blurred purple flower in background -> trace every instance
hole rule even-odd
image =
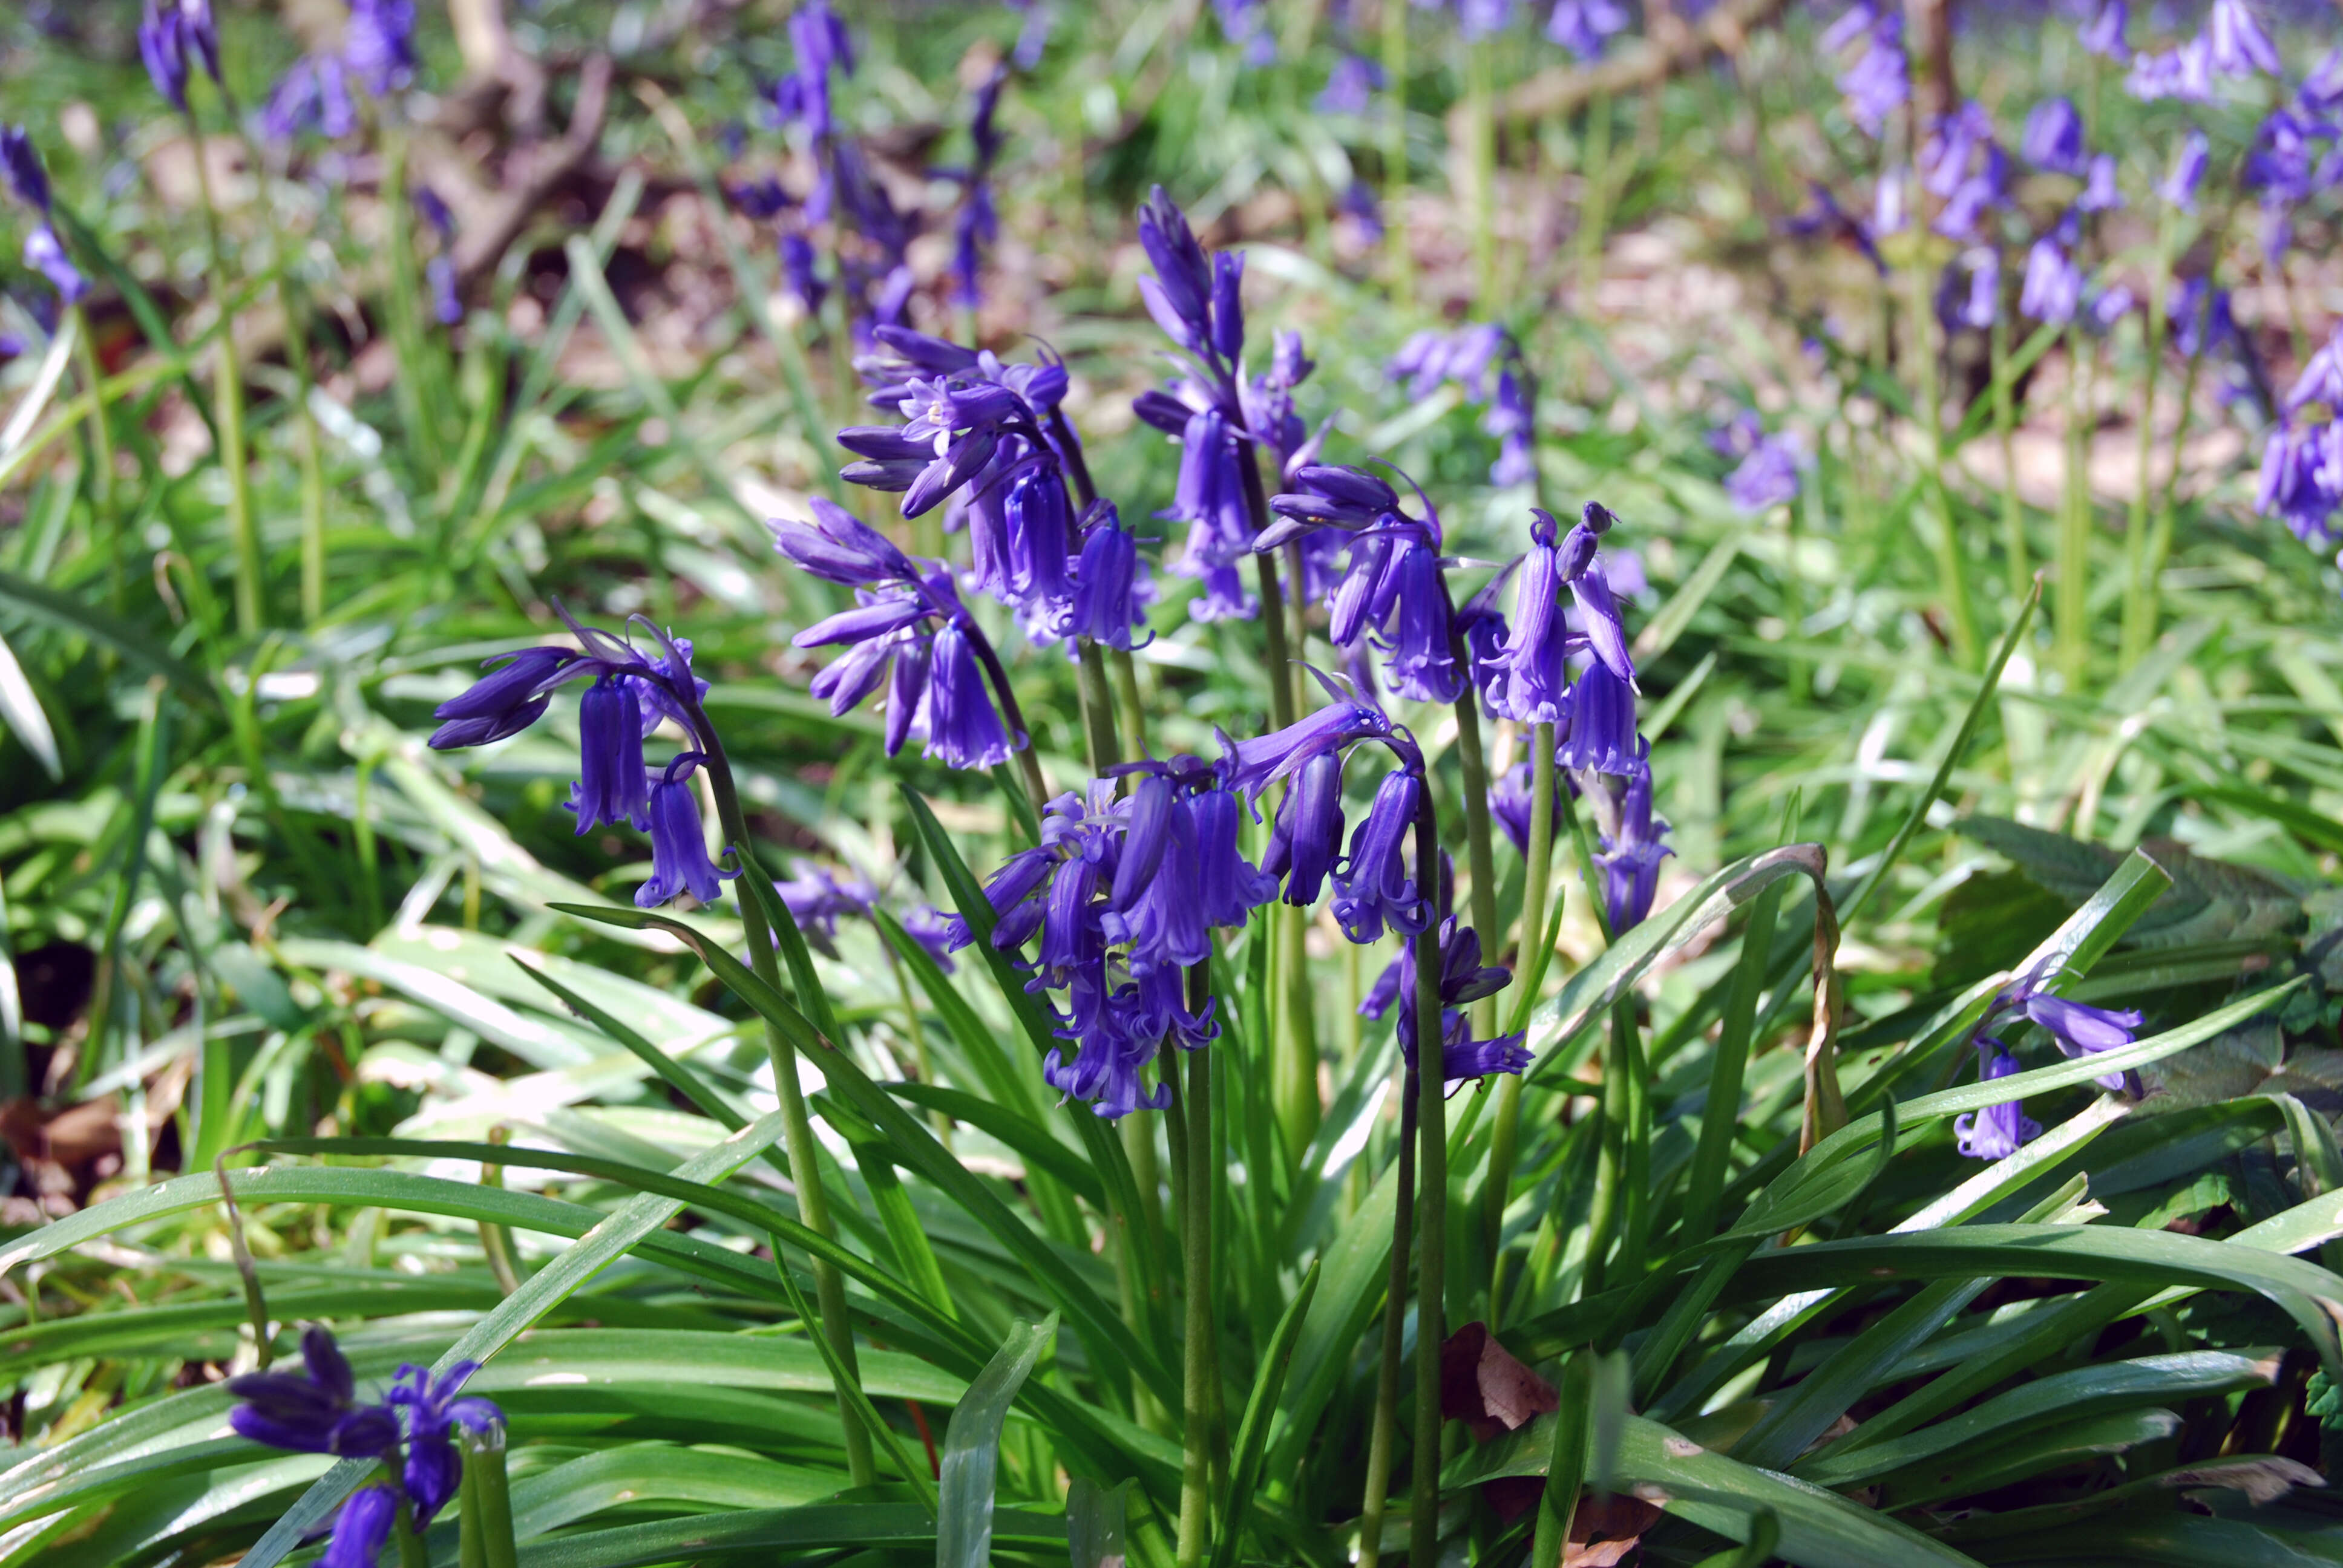
[[[2083,120],[2070,99],[2059,95],[2038,104],[2027,116],[2021,144],[2022,155],[2036,166],[2053,172],[2081,176],[2087,168]]]
[[[1609,37],[1624,29],[1631,20],[1624,7],[1614,0],[1554,0],[1545,29],[1546,37],[1584,61],[1599,57]]]
[[[2093,16],[2079,31],[2079,40],[2087,53],[2124,65],[2132,57],[2127,37],[2129,17],[2127,0],[2101,0]]]
[[[2247,0],[2214,0],[2206,25],[2208,62],[2215,74],[2228,76],[2247,76],[2258,73],[2276,76],[2283,71],[2278,49]]]
[[[1337,63],[1314,104],[1320,113],[1338,115],[1363,115],[1370,108],[1373,94],[1383,85],[1383,74],[1380,64],[1360,54],[1345,54]]]
[[[1239,50],[1242,64],[1252,68],[1269,65],[1277,58],[1278,50],[1270,18],[1267,0],[1212,0],[1223,37]]]
[[[1883,133],[1887,118],[1909,98],[1908,65],[1903,45],[1903,18],[1899,9],[1882,9],[1869,0],[1859,0],[1822,34],[1817,45],[1825,54],[1842,54],[1850,45],[1860,43],[1864,51],[1837,80],[1848,116],[1866,134],[1875,138]]]
[[[2028,317],[2044,323],[2063,324],[2073,320],[2080,303],[2083,281],[2080,270],[2056,238],[2047,235],[2036,240],[2029,249],[2019,300],[2019,309]]]
[[[1785,436],[1765,434],[1756,412],[1745,409],[1708,435],[1711,447],[1722,455],[1740,460],[1725,483],[1727,494],[1741,509],[1757,514],[1795,499],[1799,493],[1802,456],[1796,444]]]
[[[2197,209],[2197,196],[2209,162],[2210,146],[2208,138],[2202,130],[2191,130],[2186,138],[2167,177],[2157,187],[2159,196],[2182,211],[2193,214]]]

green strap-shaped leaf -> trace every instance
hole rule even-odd
[[[197,709],[216,711],[220,704],[210,680],[138,627],[98,607],[10,572],[0,571],[0,605],[109,648],[148,674],[160,677]]]
[[[1282,1387],[1301,1327],[1318,1286],[1321,1263],[1313,1259],[1300,1286],[1282,1315],[1260,1356],[1259,1366],[1238,1427],[1226,1493],[1221,1512],[1222,1528],[1212,1559],[1214,1568],[1231,1568],[1260,1477],[1270,1418]]]
[[[830,1087],[880,1128],[894,1145],[905,1169],[914,1171],[961,1206],[1018,1260],[1076,1324],[1088,1342],[1118,1358],[1148,1383],[1168,1405],[1177,1402],[1176,1385],[1158,1358],[1148,1351],[1118,1315],[1061,1256],[936,1141],[934,1136],[880,1091],[850,1058],[824,1037],[781,995],[696,928],[649,911],[556,904],[556,910],[587,920],[667,931],[691,948],[733,994],[788,1032],[822,1071]]]
[[[795,1556],[833,1548],[854,1553],[890,1548],[912,1550],[936,1539],[935,1517],[913,1503],[864,1503],[731,1512],[632,1525],[530,1543],[519,1551],[519,1568],[646,1568],[649,1565],[703,1560],[774,1561],[773,1553],[785,1551]],[[999,1510],[994,1518],[995,1543],[1038,1553],[1063,1552],[1067,1536],[1063,1517],[1019,1510]]]
[[[989,1568],[994,1530],[996,1475],[1003,1426],[1013,1400],[1057,1330],[1054,1313],[1038,1326],[1015,1320],[1001,1348],[953,1411],[940,1459],[936,1535],[938,1568]]]

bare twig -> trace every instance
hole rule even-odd
[[[1672,26],[1654,28],[1654,36],[1621,49],[1617,55],[1593,67],[1556,66],[1538,73],[1498,95],[1495,111],[1500,119],[1527,119],[1565,115],[1601,94],[1617,98],[1656,85],[1674,75],[1695,68],[1711,50],[1736,57],[1745,46],[1749,31],[1771,22],[1786,6],[1786,0],[1724,0],[1695,25],[1686,26],[1671,13]],[[1452,109],[1450,131],[1453,139],[1463,134]]]

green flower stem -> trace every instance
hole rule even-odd
[[[1387,95],[1383,155],[1383,186],[1385,231],[1394,300],[1403,310],[1413,304],[1413,266],[1406,210],[1410,177],[1407,131],[1407,88],[1409,70],[1408,4],[1386,3],[1383,8],[1382,52]]]
[[[1469,681],[1453,706],[1458,727],[1458,751],[1463,787],[1469,878],[1468,901],[1472,920],[1491,962],[1498,962],[1503,935],[1499,931],[1491,818],[1489,807],[1490,779],[1483,744],[1477,691]],[[1499,1007],[1493,995],[1473,1005],[1474,1032],[1484,1037],[1494,1034]],[[1460,648],[1458,664],[1464,664]]]
[[[1121,726],[1124,754],[1135,759],[1148,754],[1144,716],[1132,654],[1129,649],[1112,649],[1111,667],[1119,702],[1118,719]]]
[[[1613,1041],[1604,1055],[1596,1171],[1587,1227],[1588,1244],[1580,1294],[1582,1301],[1600,1293],[1606,1284],[1606,1260],[1620,1230],[1625,1139],[1629,1111],[1628,1062],[1616,1032],[1615,1014]]]
[[[2086,440],[2087,383],[2093,357],[2080,327],[2070,327],[2067,332],[2069,374],[2065,485],[2056,563],[2056,601],[2054,627],[2055,657],[2067,696],[2080,695],[2087,668],[2088,559],[2091,522]]]
[[[2022,603],[2029,590],[2031,570],[2015,458],[2015,389],[2006,373],[2009,347],[2006,313],[1996,307],[1991,330],[1989,353],[1993,398],[1993,414],[2002,467],[2001,506],[2006,562],[2011,595]]]
[[[2140,390],[2134,492],[2130,499],[2126,529],[2127,568],[2121,609],[2118,668],[2129,668],[2153,639],[2148,612],[2147,575],[2149,548],[2151,466],[2156,445],[2155,413],[2164,346],[2164,323],[2171,222],[2168,205],[2159,215],[2157,240],[2150,257],[2147,307],[2142,320],[2146,366]],[[2174,457],[2176,470],[2179,460],[2176,447]]]
[[[1175,1560],[1179,1568],[1196,1568],[1204,1562],[1210,1543],[1210,1466],[1215,1360],[1212,1340],[1213,1318],[1212,1251],[1214,1161],[1212,1150],[1211,1049],[1186,1050],[1185,1134],[1187,1192],[1182,1238],[1183,1296],[1182,1476]],[[1196,1010],[1209,987],[1208,960],[1189,970],[1190,1007]]]
[[[324,618],[326,588],[325,484],[319,436],[310,401],[312,373],[302,297],[288,280],[290,260],[279,260],[278,297],[285,321],[286,354],[293,367],[297,391],[295,420],[300,494],[301,568],[300,603],[304,624],[314,626]]]
[[[68,306],[64,329],[75,334],[74,355],[77,376],[87,390],[91,473],[90,499],[96,520],[108,530],[108,605],[118,614],[123,607],[125,588],[124,563],[127,558],[123,519],[116,510],[114,498],[116,458],[101,368],[96,355],[89,323],[79,305]]]
[[[416,1529],[412,1505],[401,1491],[396,1504],[392,1533],[397,1544],[400,1568],[429,1568],[429,1557],[424,1536]]]
[[[465,1432],[461,1440],[463,1454],[463,1509],[460,1516],[459,1550],[462,1568],[516,1568],[518,1558],[506,1459],[508,1440],[500,1424],[484,1432]]]
[[[1418,1088],[1415,1070],[1403,1067],[1394,1213],[1386,1299],[1362,1515],[1358,1568],[1378,1568],[1389,1482],[1396,1440],[1397,1416],[1407,1302],[1414,1196],[1415,1139]]]
[[[1631,991],[1614,1003],[1612,1045],[1621,1062],[1625,1092],[1625,1119],[1622,1128],[1620,1273],[1629,1280],[1640,1279],[1650,1216],[1650,1177],[1652,1120],[1651,1088],[1636,1017],[1634,994]]]
[[[220,227],[207,166],[205,137],[192,112],[186,117],[208,245],[208,285],[219,312],[217,357],[215,380],[215,409],[221,446],[219,459],[227,479],[230,534],[235,553],[235,602],[239,630],[248,636],[257,633],[265,619],[259,543],[250,492],[244,421],[244,391]]]
[[[803,1223],[833,1241],[838,1234],[820,1175],[818,1149],[799,1077],[796,1050],[785,1033],[768,1020],[763,1032],[784,1120],[784,1143]],[[754,856],[737,788],[720,738],[695,702],[688,709],[702,751],[724,839],[735,849],[742,876],[764,875]],[[857,1355],[840,1275],[832,1264],[818,1257],[812,1259],[820,1326],[847,1379],[858,1377]],[[736,900],[752,970],[778,991],[782,989],[775,939],[757,900],[743,896]],[[857,1487],[871,1485],[876,1474],[870,1436],[857,1416],[848,1389],[839,1390],[840,1415],[850,1483]]]
[[[1445,1337],[1443,1303],[1446,1239],[1447,1127],[1442,1052],[1441,953],[1438,922],[1429,922],[1415,938],[1418,1144],[1418,1222],[1421,1232],[1417,1269],[1416,1404],[1412,1463],[1410,1568],[1435,1568],[1438,1559],[1441,1441],[1440,1357]],[[1415,841],[1418,884],[1425,886],[1438,861],[1438,831],[1428,792],[1418,813]]]
[[[2199,354],[2189,357],[2185,368],[2172,446],[2173,461],[2162,490],[2142,572],[2143,608],[2139,652],[2143,655],[2155,641],[2160,615],[2160,576],[2169,554],[2174,530],[2181,452],[2187,437],[2202,361],[2201,347],[2209,329],[2208,324],[2201,316],[2198,324]],[[2209,311],[2211,289],[2208,278],[2204,310]]]
[[[1951,639],[1956,660],[1965,668],[1975,668],[1980,645],[1962,548],[1943,477],[1942,393],[1937,360],[1938,348],[1927,266],[1916,264],[1908,269],[1911,339],[1920,380],[1920,413],[1928,491],[1934,506],[1940,587],[1951,621]]]
[[[1534,1002],[1552,944],[1544,940],[1545,909],[1551,879],[1554,796],[1557,784],[1555,725],[1544,721],[1532,729],[1532,807],[1521,919],[1521,950],[1514,961],[1516,993],[1512,1010],[1517,1029]],[[1523,1084],[1519,1074],[1504,1074],[1499,1079],[1491,1138],[1490,1161],[1482,1193],[1482,1221],[1485,1250],[1491,1261],[1490,1309],[1496,1312],[1503,1283],[1503,1262],[1499,1245],[1516,1156]],[[1493,999],[1490,1024],[1476,1020],[1475,1030],[1484,1038],[1494,1036]],[[1493,940],[1489,945],[1493,963],[1501,945]]]
[[[1121,760],[1116,729],[1116,718],[1103,652],[1092,639],[1081,637],[1079,643],[1079,694],[1092,777],[1103,777],[1108,768]]]

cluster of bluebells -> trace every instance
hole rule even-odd
[[[971,562],[963,582],[1011,608],[1029,638],[1039,643],[1080,637],[1117,649],[1132,649],[1151,590],[1136,544],[1111,503],[1092,498],[1077,514],[1074,492],[1088,494],[1087,465],[1078,438],[1060,409],[1069,381],[1061,363],[1016,364],[904,328],[877,328],[878,351],[857,361],[872,407],[900,413],[901,426],[850,427],[839,432],[839,442],[860,459],[841,470],[848,482],[901,496],[900,514],[911,519],[941,507],[946,531],[967,534]],[[982,658],[991,655],[957,600],[952,577],[937,562],[915,576],[935,616],[961,627]],[[872,594],[899,598],[908,589],[900,551],[830,578]],[[866,544],[870,550],[894,548],[875,533]]]
[[[578,680],[588,682],[579,702],[580,766],[568,804],[580,836],[598,825],[627,825],[650,834],[653,852],[653,875],[635,894],[637,906],[654,909],[686,892],[704,904],[719,898],[721,880],[737,873],[718,869],[709,855],[692,773],[708,759],[704,750],[686,749],[658,770],[645,763],[645,740],[666,719],[696,739],[705,732],[699,704],[708,684],[692,674],[690,642],[670,637],[638,616],[634,620],[658,646],[656,656],[644,655],[623,638],[579,623],[563,611],[578,647],[534,646],[490,659],[491,672],[435,711],[440,722],[427,743],[437,750],[486,745],[522,732],[545,716],[555,689]]]
[[[2265,439],[2256,501],[2258,511],[2282,521],[2305,545],[2325,552],[2343,542],[2343,327],[2338,327],[2325,345],[2316,351],[2281,402],[2278,418]]]
[[[1823,54],[1852,57],[1852,62],[1837,80],[1848,117],[1867,135],[1881,137],[1889,118],[1910,96],[1908,62],[1903,40],[1903,17],[1900,5],[1859,0],[1823,33],[1817,43]]]
[[[1393,694],[1412,700],[1452,703],[1464,688],[1465,675],[1457,658],[1457,617],[1445,578],[1441,521],[1426,499],[1422,520],[1405,515],[1395,489],[1378,476],[1360,468],[1304,464],[1291,477],[1298,488],[1272,497],[1270,506],[1280,520],[1260,536],[1257,548],[1270,550],[1294,538],[1338,551],[1347,547],[1347,564],[1339,577],[1330,575],[1322,590],[1329,615],[1328,639],[1351,653],[1355,678],[1373,682],[1372,666],[1362,657],[1369,648],[1384,655],[1383,674]]]
[[[51,223],[51,187],[40,156],[24,126],[0,126],[0,168],[14,196],[35,215],[35,224],[25,241],[22,255],[24,265],[41,273],[55,288],[59,300],[67,307],[77,303],[88,293],[88,284],[68,256]]]
[[[457,1493],[463,1470],[454,1432],[488,1432],[503,1426],[503,1414],[492,1402],[460,1392],[479,1363],[460,1361],[435,1376],[426,1366],[401,1364],[381,1401],[360,1404],[352,1370],[328,1329],[311,1324],[301,1341],[305,1373],[268,1371],[230,1378],[226,1388],[239,1402],[230,1412],[231,1428],[248,1440],[278,1449],[377,1462],[382,1478],[351,1493],[337,1515],[319,1568],[372,1568],[387,1544],[401,1502],[408,1507],[410,1529],[418,1536]]]
[[[1155,272],[1138,280],[1142,302],[1176,348],[1171,357],[1181,372],[1166,387],[1141,393],[1132,405],[1139,418],[1181,441],[1181,458],[1172,505],[1161,516],[1188,524],[1186,538],[1171,568],[1202,587],[1188,608],[1195,620],[1249,618],[1259,612],[1259,600],[1245,592],[1240,566],[1268,523],[1255,451],[1268,450],[1282,480],[1313,461],[1324,431],[1311,433],[1294,408],[1293,392],[1314,369],[1297,334],[1279,333],[1266,370],[1246,373],[1242,254],[1223,251],[1207,256],[1185,217],[1159,186],[1138,216],[1140,239]],[[1319,542],[1303,540],[1305,593],[1331,567]]]
[[[412,82],[417,61],[414,39],[417,14],[413,0],[352,0],[338,49],[322,51],[300,57],[276,83],[258,115],[257,128],[266,140],[282,143],[307,132],[337,140],[357,130],[360,117],[351,90],[353,83],[377,100],[387,98]]]
[[[1473,680],[1489,712],[1523,725],[1554,725],[1557,770],[1595,817],[1608,927],[1614,935],[1642,922],[1653,907],[1668,823],[1653,813],[1649,745],[1637,729],[1635,674],[1615,594],[1598,544],[1614,520],[1605,508],[1589,502],[1580,521],[1564,536],[1550,514],[1534,511],[1532,548],[1477,594],[1463,613]],[[1524,759],[1492,789],[1492,814],[1519,847],[1526,843],[1535,769]],[[1511,623],[1494,607],[1508,578],[1515,589]],[[1577,616],[1566,616],[1559,595],[1567,587]]]
[[[1785,434],[1767,434],[1756,411],[1745,408],[1708,436],[1712,448],[1737,464],[1725,479],[1726,494],[1740,509],[1760,514],[1792,501],[1800,494],[1803,455],[1794,439]]]
[[[840,132],[833,97],[833,77],[852,75],[857,62],[845,24],[824,0],[812,0],[793,9],[786,25],[794,57],[794,68],[768,89],[771,121],[778,129],[800,135],[813,172],[811,186],[800,201],[770,176],[731,190],[733,204],[750,218],[779,220],[778,246],[785,286],[809,313],[818,312],[832,284],[820,274],[814,233],[830,225],[837,276],[858,344],[868,344],[872,327],[903,321],[916,282],[908,254],[918,227],[912,216],[897,207],[853,136]]]
[[[2050,977],[2046,971],[2023,976],[1997,993],[1978,1026],[1973,1040],[1978,1054],[1980,1081],[1991,1081],[2019,1071],[2016,1057],[1999,1036],[2009,1027],[2029,1021],[2045,1030],[2062,1054],[2073,1060],[2093,1056],[2134,1043],[2143,1016],[2137,1011],[2100,1009],[2050,994],[2045,988]],[[2040,1125],[2024,1114],[2021,1103],[2014,1099],[1954,1119],[1956,1145],[1964,1156],[1999,1161],[2041,1133]],[[2108,1091],[2140,1090],[2136,1075],[2119,1072],[2102,1075],[2095,1081]]]
[[[1499,442],[1499,456],[1490,470],[1490,484],[1504,487],[1534,482],[1535,385],[1519,345],[1511,333],[1493,324],[1473,324],[1450,332],[1425,330],[1412,335],[1385,367],[1388,379],[1405,383],[1407,397],[1420,403],[1443,383],[1455,383],[1470,402],[1484,407],[1482,428]]]
[[[217,35],[209,0],[146,0],[136,35],[142,60],[157,92],[182,115],[189,110],[186,94],[194,66],[198,64],[216,86],[222,80]]]

